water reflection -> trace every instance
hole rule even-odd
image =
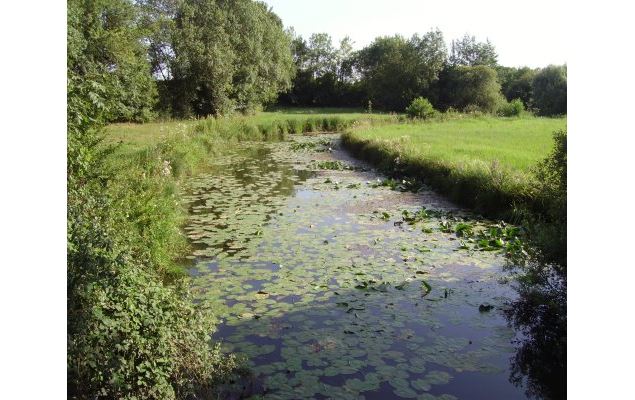
[[[556,273],[552,267],[535,264],[528,267],[519,280],[518,292],[519,296],[511,305],[506,314],[510,325],[522,333],[524,338],[516,342],[516,353],[512,359],[510,371],[510,381],[516,385],[524,387],[527,397],[539,399],[566,399],[566,337],[567,333],[566,318],[566,274]]]
[[[403,222],[404,211],[412,213],[423,205],[428,209],[454,210],[431,192],[403,193],[372,184],[381,176],[358,168],[342,170],[315,170],[315,160],[343,160],[337,153],[318,152],[310,146],[295,152],[288,142],[270,146],[256,146],[250,151],[215,160],[216,169],[191,179],[190,221],[186,230],[194,248],[192,257],[199,260],[192,266],[193,288],[198,300],[211,308],[220,321],[214,337],[225,350],[248,356],[260,393],[279,398],[358,398],[493,399],[525,398],[524,390],[509,382],[509,360],[515,352],[509,341],[515,336],[501,310],[516,294],[503,278],[503,256],[494,252],[462,252],[455,233],[443,229],[444,213],[434,214],[412,225]],[[465,213],[460,220],[475,224],[486,223]],[[306,142],[317,138],[294,138]],[[518,317],[518,327],[525,321]]]

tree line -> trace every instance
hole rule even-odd
[[[294,67],[290,49],[291,41],[280,20],[265,3],[246,0],[69,0],[68,5],[68,66],[74,77],[94,83],[110,93],[104,105],[106,121],[146,121],[161,113],[174,117],[182,117],[225,114],[236,111],[249,112],[275,100],[279,92],[290,88]]]
[[[354,51],[352,39],[345,37],[336,47],[328,33],[316,33],[306,39],[285,28],[281,20],[265,3],[247,0],[72,0],[68,4],[69,11],[68,28],[69,66],[75,75],[92,81],[111,93],[105,106],[107,121],[147,121],[159,115],[176,118],[251,112],[273,104],[296,106],[341,106],[370,108],[401,112],[416,98],[425,97],[439,110],[495,112],[508,101],[520,99],[525,107],[543,115],[566,114],[566,66],[550,66],[540,69],[506,67],[499,65],[496,49],[490,41],[481,42],[469,34],[447,45],[439,29],[407,38],[399,35],[379,37],[362,49]]]
[[[449,50],[441,32],[437,29],[421,35],[415,34],[410,39],[399,35],[378,37],[369,45],[358,51],[352,51],[352,40],[347,36],[340,42],[339,47],[333,45],[331,37],[326,33],[312,34],[308,40],[293,34],[292,49],[296,73],[291,90],[280,95],[279,102],[286,105],[311,106],[338,106],[365,107],[368,103],[373,107],[389,111],[403,111],[415,98],[425,97],[439,110],[454,109],[464,111],[479,110],[485,112],[494,112],[506,103],[519,98],[525,107],[543,115],[566,114],[566,66],[550,66],[540,69],[506,67],[498,64],[498,55],[494,45],[490,41],[478,42],[474,36],[466,35],[460,39],[452,41]]]
[[[175,118],[252,112],[268,105],[360,107],[402,112],[414,98],[425,97],[439,110],[447,110],[495,112],[508,101],[520,99],[525,107],[543,115],[566,114],[566,66],[550,66],[540,69],[506,67],[499,65],[495,47],[490,41],[480,42],[473,36],[466,35],[447,46],[441,31],[435,30],[408,38],[399,35],[379,37],[361,50],[354,50],[352,40],[346,36],[336,47],[328,33],[316,33],[305,39],[290,29],[285,30],[282,21],[265,3],[249,0],[70,0],[68,4],[68,38],[69,66],[75,75],[95,82],[108,92],[105,117],[109,121],[147,121],[159,115]]]

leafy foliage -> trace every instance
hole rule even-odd
[[[227,114],[235,111],[252,112],[263,104],[275,100],[279,91],[290,88],[293,66],[290,50],[290,37],[284,32],[281,20],[262,3],[249,0],[227,1],[208,0],[202,1],[186,0],[181,3],[176,16],[173,49],[176,56],[173,65],[173,74],[179,97],[175,98],[177,110],[185,114],[191,108],[196,115]]]
[[[497,113],[502,116],[509,117],[516,116],[520,116],[525,110],[523,102],[519,99],[515,99],[509,102],[503,101],[499,106]]]
[[[410,105],[405,110],[408,115],[413,118],[427,119],[435,115],[435,111],[431,103],[426,99],[422,97],[417,97],[419,98],[414,99]]]
[[[488,39],[484,42],[477,42],[475,36],[471,36],[467,34],[464,37],[458,40],[453,40],[451,46],[451,52],[449,60],[450,64],[456,66],[474,66],[483,65],[491,67],[496,66],[498,56],[494,46]]]
[[[155,83],[150,73],[150,66],[146,58],[146,50],[141,42],[142,34],[136,20],[136,7],[128,0],[101,0],[97,1],[69,0],[67,4],[68,26],[67,38],[69,79],[83,79],[92,86],[92,101],[98,104],[104,121],[146,121],[153,117],[153,110],[157,94]]]
[[[552,65],[543,69],[537,73],[533,80],[532,86],[534,102],[535,107],[538,109],[539,114],[549,116],[566,114],[567,110],[567,79],[566,66],[556,66]]]
[[[481,65],[472,67],[466,66],[449,67],[444,70],[442,77],[441,102],[446,108],[451,107],[463,110],[476,110],[490,113],[495,111],[502,100],[502,96],[500,92],[500,85],[497,80],[496,71],[490,67]]]
[[[566,269],[567,216],[567,130],[554,131],[554,147],[551,154],[538,164],[534,171],[536,178],[537,185],[535,189],[541,205],[541,213],[534,210],[526,210],[520,212],[531,232],[533,239],[543,251],[543,256],[549,261],[555,261],[562,267]]]
[[[236,370],[235,358],[221,356],[217,346],[211,344],[209,335],[213,330],[213,321],[192,304],[186,285],[172,263],[172,257],[185,245],[178,229],[181,219],[179,208],[175,207],[175,191],[167,175],[160,173],[162,160],[146,159],[144,164],[128,164],[121,170],[110,161],[114,148],[103,144],[101,128],[105,122],[119,118],[144,118],[150,102],[128,102],[128,90],[140,95],[147,81],[139,74],[147,67],[138,56],[131,24],[132,9],[129,3],[121,1],[84,2],[74,0],[68,3],[69,32],[68,36],[67,103],[67,313],[67,375],[70,398],[122,398],[155,399],[183,398],[196,391],[212,389]]]
[[[69,395],[74,398],[92,398],[99,396],[114,398],[182,398],[193,391],[216,384],[232,371],[236,364],[232,358],[221,357],[217,347],[210,345],[209,336],[213,329],[212,321],[192,305],[185,285],[169,264],[173,254],[183,243],[177,228],[180,218],[169,187],[162,176],[146,177],[142,170],[133,169],[112,174],[107,158],[110,150],[100,145],[99,120],[89,116],[97,114],[91,99],[98,98],[96,93],[74,87],[69,90],[67,253],[68,369]]]
[[[351,39],[347,36],[341,40],[338,49],[333,45],[331,37],[326,33],[319,33],[311,35],[308,41],[290,31],[293,36],[291,48],[296,69],[296,73],[291,89],[281,95],[277,101],[281,104],[311,106],[341,106],[358,107],[363,102],[361,86],[359,82],[355,80],[353,68],[354,58]]]
[[[520,99],[526,108],[530,108],[532,105],[533,93],[532,83],[537,71],[526,67],[518,68],[498,66],[494,69],[496,69],[501,87],[502,92],[508,101],[512,101],[514,99]]]
[[[372,44],[359,52],[357,60],[357,66],[369,96],[375,105],[388,110],[403,110],[416,97],[422,95],[426,97],[433,95],[433,86],[436,82],[447,57],[445,45],[441,31],[429,31],[422,37],[416,35],[408,40],[400,36],[386,37],[377,38]]]

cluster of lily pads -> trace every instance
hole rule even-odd
[[[461,222],[448,219],[449,211],[425,202],[428,197],[391,190],[389,186],[377,185],[374,173],[336,159],[336,153],[315,151],[319,146],[304,145],[333,137],[297,137],[291,142],[249,145],[233,154],[214,160],[208,171],[189,181],[190,220],[186,231],[193,246],[192,284],[198,301],[211,308],[220,322],[215,337],[226,351],[246,355],[263,390],[253,398],[297,399],[302,398],[387,398],[456,399],[461,373],[492,375],[500,385],[508,385],[505,359],[514,352],[509,343],[514,334],[499,311],[514,293],[509,285],[500,283],[505,259],[497,252],[456,252],[458,240],[479,239],[476,226],[487,225],[487,221],[470,221],[467,215],[460,216]],[[353,168],[320,168],[342,164]]]

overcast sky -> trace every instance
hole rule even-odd
[[[499,55],[499,64],[510,66],[520,66],[541,67],[550,64],[562,64],[566,62],[565,41],[565,5],[559,0],[535,0],[527,2],[508,0],[292,0],[264,0],[283,21],[286,27],[293,26],[296,32],[306,38],[312,33],[328,32],[334,40],[334,46],[346,35],[350,36],[358,49],[370,43],[377,36],[399,34],[408,37],[415,33],[424,33],[437,27],[442,31],[448,47],[451,40],[462,37],[466,32],[482,40],[489,39],[495,46]]]

